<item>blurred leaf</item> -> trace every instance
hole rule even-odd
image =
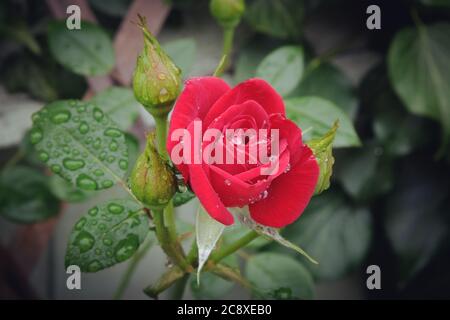
[[[360,149],[356,150],[345,150],[345,152],[339,153],[335,168],[335,176],[341,183],[345,191],[352,197],[359,202],[370,202],[380,195],[385,194],[391,190],[393,185],[393,163],[391,159],[384,154],[383,148],[372,143],[366,145]]]
[[[384,224],[390,242],[399,259],[400,270],[400,278],[402,282],[408,280],[424,267],[442,242],[448,232],[447,219],[449,209],[445,209],[445,204],[448,199],[449,180],[448,173],[433,161],[423,161],[414,156],[405,160],[405,164],[397,180],[398,185],[394,192],[390,194],[386,201],[386,213]]]
[[[139,114],[140,105],[135,98],[132,89],[121,87],[110,87],[95,95],[90,101],[99,107],[124,131],[129,129],[135,122]]]
[[[403,156],[424,145],[431,142],[434,138],[431,131],[430,120],[419,117],[407,112],[389,85],[387,71],[384,65],[378,65],[368,72],[362,81],[360,88],[361,102],[366,114],[372,113],[372,124],[374,133],[377,139],[382,145],[386,154],[396,156]]]
[[[137,202],[129,200],[112,200],[90,209],[87,214],[80,218],[74,227],[70,236],[65,259],[65,263],[66,267],[70,265],[78,265],[83,272],[96,272],[126,260],[133,256],[149,233],[149,221],[146,213]]]
[[[303,49],[298,46],[285,46],[275,50],[265,57],[256,70],[256,77],[262,78],[268,81],[280,95],[285,96],[289,94],[298,84],[302,78],[304,67],[304,58]]]
[[[93,7],[95,9],[105,14],[116,17],[121,17],[125,15],[131,2],[131,0],[111,0],[107,1],[101,0],[89,0],[89,2]]]
[[[276,48],[279,47],[278,41],[270,41],[270,39],[260,36],[256,36],[247,43],[240,49],[238,57],[237,57],[234,69],[234,82],[239,83],[250,78],[255,77],[256,72],[257,68],[260,63],[264,58],[266,56]]]
[[[338,128],[338,121],[333,126],[323,137],[316,139],[310,140],[307,145],[311,148],[319,166],[320,172],[317,184],[315,190],[316,195],[321,193],[329,188],[330,184],[330,179],[332,174],[332,170],[334,162],[334,159],[332,151],[333,142],[335,138],[336,132]]]
[[[289,98],[285,100],[286,111],[288,118],[296,122],[301,128],[303,132],[303,141],[319,138],[326,134],[335,121],[339,119],[339,128],[335,136],[334,145],[335,148],[343,147],[360,146],[361,143],[351,121],[345,113],[331,102],[322,98],[316,97],[303,97],[299,98]]]
[[[49,179],[49,184],[50,190],[53,194],[55,196],[60,200],[70,202],[81,202],[86,200],[94,194],[88,191],[85,191],[75,187],[71,183],[56,175],[52,175]]]
[[[370,212],[364,208],[355,208],[346,203],[337,193],[328,192],[312,199],[306,210],[298,220],[284,230],[285,237],[302,246],[320,262],[317,266],[306,262],[305,265],[317,279],[326,280],[338,279],[357,266],[361,264],[367,253],[370,244],[372,228]],[[303,257],[296,255],[302,262],[306,261]]]
[[[200,285],[197,284],[197,280],[194,276],[190,278],[190,285],[193,296],[197,299],[220,299],[233,289],[234,283],[221,278],[210,272],[202,273],[202,277]],[[232,267],[238,267],[238,260],[236,255],[230,255],[222,260],[222,262]]]
[[[173,199],[173,203],[175,207],[181,206],[188,202],[196,197],[196,196],[192,191],[188,190],[184,191],[186,192],[178,192],[174,195]]]
[[[162,46],[165,51],[175,63],[182,71],[183,78],[186,78],[191,70],[192,66],[195,62],[196,55],[197,49],[195,40],[192,38],[184,38],[172,41],[163,44]]]
[[[245,15],[246,20],[253,29],[271,36],[284,39],[289,38],[297,39],[301,33],[304,14],[304,10],[303,1],[293,0],[280,0],[276,1],[268,0],[253,0],[247,4]]]
[[[314,287],[313,280],[309,272],[301,263],[289,256],[276,253],[261,253],[250,257],[246,265],[245,274],[248,280],[254,284],[258,291],[254,293],[258,298],[261,294],[263,298],[276,299],[312,299],[314,295]]]
[[[45,220],[54,216],[59,212],[59,201],[49,192],[47,177],[40,172],[28,167],[16,166],[17,167],[7,168],[2,171],[0,175],[0,215],[8,219],[18,223],[33,223]]]
[[[430,26],[419,25],[418,29],[410,28],[403,29],[395,37],[389,50],[388,59],[389,74],[393,87],[410,112],[419,115],[429,117],[440,122],[443,128],[444,146],[448,143],[450,135],[450,63],[447,58],[450,54],[450,23],[440,23]]]
[[[33,127],[31,133],[31,141],[34,145],[40,159],[54,172],[83,190],[93,190],[110,188],[124,177],[128,168],[128,153],[123,132],[119,130],[110,118],[93,104],[74,100],[61,100],[47,105],[33,116]]]
[[[50,51],[54,58],[61,64],[73,72],[81,75],[90,76],[104,75],[110,72],[113,67],[115,62],[114,51],[111,40],[107,34],[100,26],[82,20],[81,29],[68,30],[65,21],[59,21],[49,24],[48,37]]]
[[[321,64],[320,66],[305,73],[299,85],[288,95],[292,97],[315,96],[321,97],[330,101],[342,110],[352,119],[354,119],[357,111],[357,100],[353,91],[353,87],[350,81],[342,71],[330,64]]]
[[[447,0],[420,0],[421,3],[425,5],[439,7],[450,7],[450,2]]]
[[[198,252],[198,257],[197,280],[198,284],[200,284],[200,273],[204,264],[207,260],[212,250],[213,250],[225,227],[226,226],[218,222],[211,217],[209,215],[200,204],[197,212],[196,223],[196,237]]]

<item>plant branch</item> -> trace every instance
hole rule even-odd
[[[152,298],[157,299],[158,295],[165,290],[174,284],[174,283],[185,275],[185,273],[182,269],[177,266],[173,266],[166,271],[155,284],[148,287],[144,289],[144,293],[148,295],[148,296]]]
[[[237,240],[233,243],[221,249],[216,251],[211,254],[211,260],[215,263],[219,262],[224,258],[230,255],[248,244],[259,236],[259,234],[258,233],[254,231],[250,231],[245,235],[241,238]]]

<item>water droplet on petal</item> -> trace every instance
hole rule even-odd
[[[227,179],[225,179],[224,182],[226,186],[230,186],[231,185],[231,181]]]
[[[119,162],[119,166],[122,170],[126,170],[128,167],[128,161],[124,159],[121,159]]]

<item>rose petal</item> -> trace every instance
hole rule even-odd
[[[180,142],[171,140],[171,135],[174,130],[187,128],[192,121],[197,118],[203,119],[203,118],[215,102],[225,93],[231,89],[222,79],[215,77],[199,77],[197,78],[192,78],[186,81],[184,89],[178,98],[174,107],[170,122],[168,135],[167,148],[169,156],[174,146]],[[188,181],[188,170],[185,164],[177,165],[178,170],[182,173],[185,180]]]
[[[248,100],[253,100],[255,101],[264,108],[268,115],[278,113],[285,115],[285,109],[283,101],[280,95],[265,81],[261,79],[253,78],[255,79],[250,79],[241,83],[229,91],[220,98],[215,103],[204,119],[204,124],[207,126],[215,119],[231,106],[242,103]]]
[[[268,190],[268,197],[249,206],[251,217],[257,222],[263,225],[272,227],[281,228],[295,221],[303,212],[310,200],[314,192],[319,174],[319,168],[317,162],[310,149],[306,145],[302,149],[302,155],[297,164],[290,171],[285,174],[280,175],[277,179],[273,180]]]

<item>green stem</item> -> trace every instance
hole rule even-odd
[[[114,300],[118,300],[122,298],[124,293],[128,286],[132,276],[136,268],[140,261],[144,258],[146,253],[147,253],[149,248],[153,245],[153,237],[148,236],[145,241],[141,249],[134,255],[121,279],[118,287],[113,297]]]
[[[174,210],[173,202],[171,200],[165,209],[164,214],[164,218],[165,224],[167,228],[169,238],[172,243],[177,243],[178,239],[176,228]]]
[[[173,288],[172,288],[170,300],[182,300],[185,290],[189,278],[189,274],[185,274],[182,278],[176,281]]]
[[[214,73],[214,76],[219,77],[224,73],[229,66],[230,62],[230,57],[233,45],[234,34],[235,28],[233,27],[223,28],[223,42],[222,57],[220,62]]]
[[[166,114],[158,116],[154,116],[156,127],[156,135],[158,151],[161,156],[166,160],[168,160],[168,154],[166,149],[167,133],[167,114]]]
[[[196,239],[194,239],[193,244],[192,242],[191,248],[186,258],[188,263],[192,265],[195,261],[196,260],[198,255],[198,251]]]
[[[215,252],[211,255],[211,260],[215,263],[219,262],[220,261],[224,258],[230,255],[248,244],[259,236],[259,234],[258,233],[254,231],[250,231],[245,235],[244,236],[228,246],[225,247]]]

